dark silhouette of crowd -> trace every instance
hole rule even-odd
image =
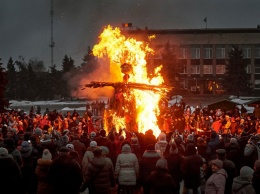
[[[29,114],[17,109],[0,113],[0,177],[1,193],[16,194],[53,194],[76,194],[80,193],[101,194],[123,193],[132,194],[136,193],[153,194],[234,194],[245,193],[249,194],[260,193],[260,108],[256,106],[253,114],[248,114],[243,108],[243,112],[237,107],[233,110],[209,110],[205,107],[197,107],[192,112],[191,107],[183,103],[161,109],[161,114],[158,118],[161,128],[160,134],[156,135],[152,129],[148,129],[144,134],[115,128],[104,130],[103,119],[89,113],[89,108],[81,117],[76,110],[63,114],[55,110],[46,109],[42,115],[41,109],[31,109]]]

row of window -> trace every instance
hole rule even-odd
[[[199,48],[190,48],[190,51],[191,59],[200,59],[201,53],[201,49]],[[211,48],[203,48],[203,58],[206,59],[212,59],[213,57],[213,49]],[[216,48],[216,58],[219,59],[225,59],[226,57],[226,49],[224,48]],[[182,47],[180,48],[179,49],[179,58],[182,59],[187,59],[188,57],[188,48]],[[251,48],[243,48],[244,59],[245,58],[251,58]],[[260,58],[260,48],[255,48],[255,58]]]

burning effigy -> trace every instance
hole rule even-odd
[[[111,73],[117,74],[117,76],[122,80],[118,82],[96,82],[94,81],[84,86],[92,88],[105,87],[109,86],[114,88],[114,95],[111,99],[109,108],[104,112],[105,126],[107,131],[112,128],[116,128],[116,130],[123,129],[132,132],[139,132],[144,133],[151,128],[156,136],[161,132],[157,122],[157,117],[160,113],[159,104],[160,100],[165,97],[166,93],[172,88],[163,85],[164,80],[160,72],[161,66],[154,69],[154,73],[152,78],[149,78],[147,72],[147,65],[146,58],[147,54],[153,54],[153,50],[149,48],[148,44],[141,41],[138,41],[133,38],[128,38],[121,34],[120,28],[112,28],[111,26],[107,26],[99,37],[100,41],[93,47],[93,53],[96,57],[109,59]]]

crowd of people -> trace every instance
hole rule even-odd
[[[260,128],[260,107],[256,106],[253,114],[249,115],[237,107],[233,110],[208,110],[207,107],[201,108],[197,107],[193,112],[189,106],[183,105],[164,109],[164,115],[160,119],[162,130],[158,137],[155,136],[152,129],[148,129],[145,134],[121,129],[117,130],[113,128],[106,131],[103,127],[101,118],[93,117],[88,110],[81,116],[76,111],[68,112],[64,115],[56,110],[47,110],[43,113],[38,109],[27,114],[17,109],[0,113],[0,184],[1,193],[30,194],[38,193],[69,194],[75,194],[87,192],[91,194],[133,193],[156,194],[201,194],[236,194],[245,193],[249,194],[260,193]]]

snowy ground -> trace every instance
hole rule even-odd
[[[58,111],[64,112],[71,111],[75,110],[81,113],[83,113],[86,109],[86,105],[87,103],[91,103],[94,101],[81,101],[83,100],[77,101],[62,101],[58,100],[48,101],[19,101],[11,100],[10,102],[11,104],[9,108],[13,109],[18,108],[18,109],[22,109],[26,112],[30,112],[29,111],[32,106],[39,106],[41,107],[41,111],[44,112],[48,107],[50,111],[55,109]],[[237,103],[240,109],[241,105],[253,100],[252,98],[248,97],[238,98],[240,99],[233,97],[235,96],[230,96],[230,100]],[[183,97],[179,95],[176,96],[178,97],[174,96],[173,95],[172,100],[169,101],[169,106],[170,106],[177,102],[178,104]],[[197,105],[197,101],[190,99],[190,104],[188,104],[192,107],[192,111]],[[248,113],[252,113],[254,108],[244,105],[245,107],[248,111]],[[97,99],[101,101],[107,102],[108,98],[100,98],[102,99]]]

